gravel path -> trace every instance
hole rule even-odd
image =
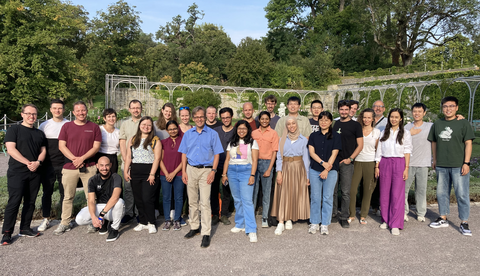
[[[470,226],[473,231],[473,237],[462,236],[458,228],[459,222],[456,205],[451,205],[450,228],[431,229],[427,225],[439,215],[436,207],[429,207],[427,214],[427,221],[423,223],[417,221],[411,216],[400,236],[392,236],[388,230],[379,230],[379,216],[368,217],[368,225],[360,225],[357,219],[349,229],[342,229],[338,223],[330,226],[330,234],[326,236],[307,234],[307,223],[295,223],[292,230],[286,230],[282,236],[274,236],[274,228],[258,228],[258,243],[254,244],[250,243],[244,233],[235,234],[230,232],[231,226],[220,225],[212,227],[212,242],[210,248],[200,249],[201,237],[197,236],[189,240],[182,238],[191,228],[187,226],[178,231],[158,231],[157,235],[133,231],[134,224],[121,226],[120,237],[115,243],[105,243],[105,236],[86,233],[86,227],[77,227],[61,236],[54,236],[53,231],[57,226],[52,226],[41,237],[33,238],[17,237],[12,245],[0,247],[1,275],[55,275],[67,273],[73,275],[150,275],[154,274],[175,275],[358,275],[477,275],[480,261],[480,206],[473,205],[471,209]],[[157,225],[163,224],[163,218],[157,221]],[[260,224],[259,216],[256,224]],[[33,225],[39,225],[38,220]]]
[[[8,167],[8,159],[9,157],[4,155],[3,152],[0,152],[0,177],[5,176],[6,176],[7,171]]]

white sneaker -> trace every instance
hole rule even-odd
[[[49,224],[49,220],[46,218],[44,218],[41,223],[38,227],[37,230],[40,232],[42,232],[46,230],[47,229],[48,229]]]
[[[329,234],[328,229],[328,225],[321,225],[321,227],[320,234],[323,235],[327,235]]]
[[[419,222],[425,222],[425,217],[421,216],[418,216],[417,219]]]
[[[409,221],[408,215],[406,214],[404,214],[404,221],[407,222]]]
[[[285,229],[285,225],[282,223],[278,223],[277,227],[275,231],[275,235],[281,235]]]
[[[251,244],[252,243],[256,243],[258,241],[256,233],[249,233],[248,235],[250,239]]]
[[[148,229],[147,225],[144,225],[139,223],[133,230],[139,232],[137,231],[141,231],[145,229]]]
[[[231,232],[236,233],[238,233],[242,231],[245,232],[245,228],[241,228],[233,227],[231,230]]]
[[[380,226],[381,229],[387,229],[388,227],[386,223],[384,221]]]
[[[376,216],[381,217],[381,210],[380,209],[376,211]]]
[[[157,233],[157,229],[155,224],[152,224],[148,223],[147,227],[149,231],[149,234]]]
[[[285,229],[290,230],[293,228],[292,222],[293,221],[289,220],[285,223]]]
[[[319,228],[319,224],[310,224],[310,226],[308,230],[308,233],[313,234],[317,233],[315,232],[318,231],[320,227]]]
[[[400,233],[399,228],[392,228],[391,233],[393,234],[391,235],[396,235],[396,236],[400,235]]]

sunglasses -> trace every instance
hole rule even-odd
[[[179,111],[184,110],[189,110],[191,109],[187,106],[183,106],[185,107],[181,107],[180,106]]]

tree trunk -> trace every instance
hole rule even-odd
[[[93,109],[94,108],[93,99],[89,99],[87,102],[88,107],[89,109]]]
[[[402,60],[403,64],[404,67],[412,64],[413,60],[413,54],[404,53],[404,54],[400,55],[402,56]]]
[[[342,12],[344,9],[345,4],[345,0],[340,0],[339,5],[339,12]]]
[[[392,62],[393,66],[397,66],[397,68],[400,64],[400,51],[397,49],[393,49],[395,50],[390,50],[392,57]]]

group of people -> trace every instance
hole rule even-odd
[[[233,110],[228,107],[220,108],[218,122],[216,107],[181,107],[177,113],[172,103],[165,103],[156,122],[149,116],[142,116],[142,103],[134,99],[129,104],[130,117],[116,129],[116,111],[107,107],[103,114],[105,125],[99,126],[87,120],[87,106],[80,101],[73,104],[74,121],[70,122],[63,118],[64,102],[53,99],[50,107],[53,117],[35,128],[38,110],[32,103],[22,107],[22,123],[9,128],[5,140],[10,159],[7,173],[9,198],[4,217],[2,245],[10,244],[20,203],[24,201],[19,236],[37,237],[39,233],[30,227],[39,186],[43,185],[42,209],[44,218],[37,230],[41,232],[49,228],[54,183],[58,181],[62,204],[61,221],[53,234],[60,235],[72,229],[73,201],[79,179],[83,183],[87,204],[76,216],[77,225],[87,225],[87,231],[107,235],[107,241],[118,240],[120,224],[138,220],[134,231],[158,232],[156,224],[161,193],[165,220],[161,230],[180,230],[186,223],[182,215],[188,212],[190,230],[184,237],[189,239],[202,234],[201,247],[209,247],[211,240],[211,226],[220,223],[230,226],[229,214],[232,197],[235,210],[233,233],[245,232],[251,242],[258,242],[255,214],[258,206],[262,228],[276,226],[274,233],[280,235],[298,221],[310,221],[308,233],[328,235],[330,223],[338,221],[344,229],[356,220],[356,198],[361,184],[361,203],[359,223],[366,224],[370,207],[382,217],[381,229],[390,229],[393,235],[399,235],[409,214],[408,193],[414,180],[417,219],[425,222],[428,167],[437,171],[437,195],[440,217],[429,225],[433,228],[448,227],[450,191],[453,184],[459,207],[460,229],[464,235],[472,235],[468,225],[469,209],[469,168],[474,134],[468,122],[458,115],[458,99],[446,96],[441,103],[444,118],[432,124],[423,121],[427,108],[422,102],[412,105],[413,122],[405,125],[403,109],[394,108],[384,117],[385,108],[382,101],[376,101],[371,108],[364,109],[356,116],[359,103],[353,100],[340,100],[337,105],[340,117],[335,119],[330,112],[324,111],[322,101],[314,100],[310,105],[312,115],[310,119],[299,114],[301,103],[299,97],[290,97],[287,102],[288,116],[280,117],[273,112],[278,100],[271,95],[265,98],[266,111],[261,111],[255,119],[252,103],[243,104],[244,118],[233,125]],[[123,178],[117,174],[119,166],[116,156],[121,153]],[[195,125],[189,125],[192,117]],[[187,204],[188,211],[182,211]]]

